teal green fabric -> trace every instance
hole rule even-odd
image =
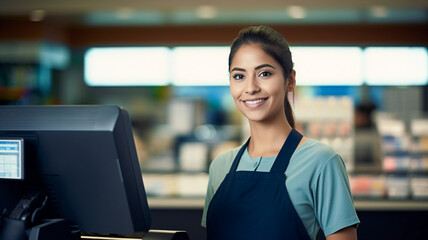
[[[348,226],[358,224],[359,220],[355,211],[347,174],[345,166],[342,159],[332,148],[313,139],[310,139],[297,148],[291,159],[289,165],[285,173],[287,177],[286,184],[292,202],[305,227],[312,239],[315,239],[319,229],[322,228],[326,236]],[[208,207],[211,200],[224,178],[229,171],[233,161],[240,148],[235,148],[219,155],[213,161],[210,166],[209,173],[209,181],[202,221],[202,226],[206,227],[206,216]],[[253,158],[245,151],[238,166],[237,171],[270,171],[276,157],[259,157]]]

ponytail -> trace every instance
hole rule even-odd
[[[293,111],[289,100],[287,94],[286,94],[284,102],[285,103],[284,105],[285,115],[289,124],[292,128],[295,128],[295,121]],[[293,99],[294,97],[294,92],[293,94]]]

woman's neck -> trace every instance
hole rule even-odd
[[[256,157],[260,156],[264,157],[277,156],[282,146],[290,132],[292,128],[291,127],[286,120],[287,119],[281,120],[280,119],[276,121],[268,123],[250,122],[251,139],[248,148],[248,152],[252,157]]]

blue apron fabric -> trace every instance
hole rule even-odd
[[[310,238],[290,199],[285,183],[286,179],[285,172],[290,159],[303,136],[293,128],[280,151],[270,171],[271,172],[243,171],[236,171],[239,162],[243,153],[248,145],[249,140],[242,147],[235,158],[229,172],[219,187],[210,203],[207,214],[207,234],[208,240],[237,240],[241,239],[250,240],[258,240],[262,239],[273,240],[288,239],[292,240],[297,239],[305,240]]]

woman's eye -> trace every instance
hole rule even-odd
[[[240,80],[244,78],[244,75],[240,74],[237,74],[233,75],[233,78],[236,80]]]
[[[260,77],[266,77],[272,75],[272,73],[265,71],[264,71],[260,73],[259,76]]]

